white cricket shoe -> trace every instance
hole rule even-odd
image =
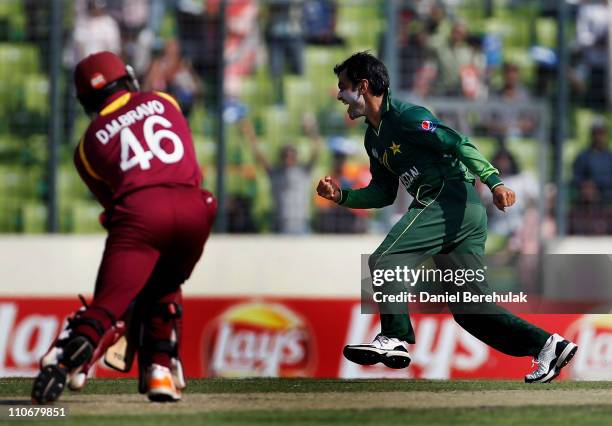
[[[181,392],[175,384],[171,370],[168,368],[157,364],[153,364],[148,368],[147,375],[147,395],[149,399],[154,402],[173,402],[181,400]]]
[[[408,367],[411,361],[409,354],[404,342],[396,338],[391,338],[378,334],[371,344],[349,345],[345,346],[343,353],[344,357],[350,361],[362,365],[373,365],[379,362],[390,368],[399,369]]]
[[[525,376],[525,383],[548,383],[558,376],[562,368],[568,364],[576,353],[578,346],[557,334],[553,334],[549,338],[536,358],[534,358],[533,363],[538,365],[537,369],[531,373]]]

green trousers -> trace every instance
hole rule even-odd
[[[415,269],[431,258],[439,269],[458,268],[475,270],[483,267],[484,250],[487,234],[487,221],[486,212],[472,183],[457,180],[444,182],[440,188],[433,188],[421,192],[408,211],[391,230],[383,242],[369,258],[369,266],[372,277],[375,270],[393,269],[400,264]],[[449,308],[458,324],[480,340],[503,353],[514,356],[536,356],[551,334],[520,318],[494,303],[449,303]],[[381,334],[390,337],[395,337],[410,343],[415,343],[415,337],[406,304],[402,304],[405,313],[386,313],[381,304]],[[442,284],[444,290],[453,293],[468,291],[475,293],[490,293],[490,288],[486,280],[459,287],[453,283]],[[399,291],[399,286],[394,290],[387,286],[387,292]]]

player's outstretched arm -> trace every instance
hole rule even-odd
[[[493,188],[493,201],[495,205],[499,210],[504,211],[506,207],[511,207],[515,203],[516,199],[516,195],[514,191],[507,187],[502,184]]]
[[[389,205],[393,203],[397,195],[399,182],[398,178],[379,164],[378,160],[370,157],[370,170],[372,177],[370,182],[366,187],[357,189],[340,189],[337,183],[328,176],[320,180],[317,189],[318,194],[323,197],[333,201],[345,207],[356,209],[362,209],[381,208]]]
[[[381,208],[392,204],[396,198],[398,186],[397,180],[388,184],[383,184],[378,180],[373,178],[370,182],[368,186],[358,189],[340,189],[338,185],[328,176],[320,180],[317,189],[317,193],[324,198],[328,199],[348,208],[359,209]]]

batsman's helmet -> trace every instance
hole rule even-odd
[[[88,56],[79,62],[76,67],[74,73],[74,81],[77,93],[77,97],[87,113],[97,113],[107,98],[119,90],[124,89],[131,91],[135,91],[139,90],[139,85],[132,67],[125,64],[121,58],[112,52],[106,51],[101,51]]]

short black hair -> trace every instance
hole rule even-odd
[[[338,75],[345,70],[349,80],[355,85],[361,80],[368,80],[372,94],[376,96],[380,96],[384,94],[389,87],[389,77],[387,69],[383,62],[367,51],[363,51],[355,53],[343,62],[334,67],[334,73]]]

